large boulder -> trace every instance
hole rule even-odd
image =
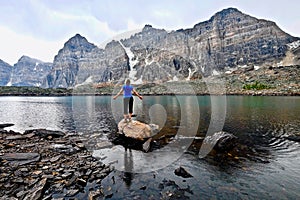
[[[132,120],[129,122],[128,122],[123,119],[123,120],[120,121],[118,125],[118,129],[120,133],[125,135],[127,137],[136,139],[141,140],[145,140],[143,139],[149,138],[154,135],[158,132],[158,125],[150,124],[146,124],[139,121]]]

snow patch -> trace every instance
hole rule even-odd
[[[145,66],[151,65],[154,61],[154,60],[149,61],[148,59],[145,59]]]
[[[215,76],[220,75],[220,72],[216,71],[218,70],[213,70],[212,75]]]
[[[205,66],[200,66],[202,72],[204,73],[205,71]]]
[[[290,48],[288,49],[293,49],[291,50],[298,48],[300,45],[300,40],[298,40],[296,41],[288,44],[286,45]]]
[[[179,80],[177,76],[176,75],[172,78],[173,79],[166,82],[175,82]]]
[[[192,71],[191,68],[188,68],[189,74],[186,80],[190,80],[192,76],[196,71],[197,70]]]
[[[81,86],[93,83],[93,76],[91,76],[87,78],[83,83],[79,84],[78,83],[75,87]]]
[[[11,80],[5,85],[8,86],[12,86],[12,81]]]
[[[132,84],[143,84],[143,79],[142,81],[143,76],[141,74],[141,77],[137,80],[132,82]]]
[[[239,65],[238,68],[247,68],[249,66],[245,65]]]
[[[131,50],[130,47],[125,47],[123,43],[120,40],[119,42],[120,44],[125,51],[129,59],[129,69],[130,67],[129,76],[130,81],[131,79],[132,84],[138,84],[134,82],[137,80],[136,74],[137,74],[136,68],[135,70],[134,66],[139,62],[138,59],[134,59],[134,54]]]

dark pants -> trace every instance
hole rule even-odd
[[[124,113],[126,116],[128,113],[128,107],[129,109],[129,113],[132,114],[133,112],[133,101],[134,101],[133,97],[128,97],[127,99],[127,97],[123,99]]]

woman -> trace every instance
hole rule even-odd
[[[124,119],[130,121],[132,116],[133,110],[133,98],[132,94],[134,94],[140,98],[142,101],[143,97],[132,87],[134,86],[130,85],[130,79],[126,79],[125,84],[121,89],[116,96],[113,97],[113,99],[116,99],[123,91],[123,97],[124,115]],[[128,107],[129,109],[129,115],[128,112]]]

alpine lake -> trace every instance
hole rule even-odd
[[[87,148],[104,163],[114,166],[115,170],[102,180],[103,192],[111,199],[300,199],[300,142],[288,138],[292,135],[300,135],[300,96],[182,96],[145,96],[142,101],[135,97],[134,108],[135,120],[159,125],[159,132],[153,136],[153,142],[148,153],[135,149],[125,149],[123,145],[112,143],[111,138],[117,131],[117,124],[122,118],[122,98],[113,101],[111,96],[78,96],[56,97],[0,97],[0,122],[16,124],[8,128],[19,132],[23,132],[28,129],[42,128],[67,132],[75,132],[83,138]],[[199,154],[203,141],[208,135],[221,130],[236,136],[237,150],[219,153],[214,150],[206,155]],[[173,172],[181,166],[193,177],[185,178],[177,175]],[[87,199],[87,192],[81,192],[70,198]],[[94,185],[88,185],[86,191],[90,189]]]

